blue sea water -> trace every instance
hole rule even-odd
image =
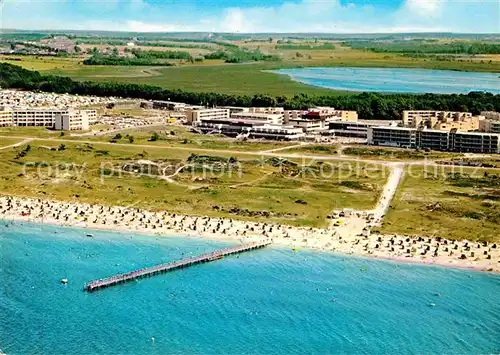
[[[82,291],[83,284],[90,280],[223,247],[229,243],[178,237],[171,238],[93,231],[94,238],[86,237],[87,230],[19,223],[7,225],[0,223],[0,348],[7,354],[209,354],[221,353],[242,354],[317,354],[334,353],[367,354],[408,354],[425,353],[472,354],[500,352],[500,279],[498,275],[426,266],[401,264],[301,250],[295,253],[288,249],[272,247],[177,271],[91,293]],[[69,278],[67,286],[60,283],[62,278]]]
[[[472,91],[483,91],[500,94],[500,73],[494,73],[449,71],[445,70],[379,68],[341,67],[331,68],[313,67],[306,68],[282,69],[271,72],[290,76],[292,80],[298,81],[306,84],[338,90],[357,91],[369,91],[403,93],[438,93],[449,94],[468,93]]]

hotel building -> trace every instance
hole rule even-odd
[[[72,111],[72,112],[61,114],[56,115],[54,128],[57,130],[64,130],[68,131],[81,130],[89,130],[89,119],[87,111]]]
[[[194,124],[195,122],[199,122],[205,120],[219,120],[217,119],[224,120],[229,119],[229,109],[221,109],[217,108],[209,109],[198,109],[190,108],[185,111],[186,115],[186,120],[188,124]]]
[[[12,126],[13,123],[12,118],[12,111],[8,110],[3,110],[5,111],[0,111],[0,127],[3,127]]]
[[[426,149],[434,150],[479,153],[500,153],[500,134],[492,133],[466,132],[461,132],[455,129],[448,131],[421,129],[402,127],[368,127],[368,144],[385,146]]]

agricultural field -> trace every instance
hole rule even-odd
[[[321,162],[316,160],[304,165],[291,160],[225,153],[208,153],[201,151],[115,145],[61,142],[46,140],[36,140],[27,145],[0,151],[0,193],[11,193],[15,190],[17,195],[112,205],[133,206],[155,210],[161,210],[194,215],[208,215],[267,222],[271,221],[293,225],[324,227],[328,224],[327,216],[332,210],[347,207],[362,209],[373,209],[388,173],[382,166],[366,166],[348,162]]]
[[[407,170],[402,182],[380,229],[380,233],[434,236],[458,240],[468,239],[473,240],[500,241],[498,230],[500,222],[500,170],[491,170],[457,167],[424,167],[410,166]]]

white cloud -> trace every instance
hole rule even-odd
[[[348,33],[441,32],[445,31],[462,32],[500,32],[500,0],[405,0],[398,9],[389,10],[376,4],[380,3],[376,0],[370,5],[355,4],[338,0],[287,0],[279,5],[254,7],[243,6],[235,6],[215,12],[207,9],[205,14],[201,7],[193,14],[188,7],[196,0],[182,0],[183,6],[171,7],[163,3],[143,0],[106,0],[101,2],[80,0],[35,1],[17,0],[5,0],[0,26],[5,28],[113,30],[148,32],[189,31],[231,32],[311,32]],[[71,8],[71,3],[78,3],[93,14],[84,17],[76,10],[73,15],[62,15],[57,11],[64,5],[66,9]],[[245,0],[244,4],[252,3]],[[166,20],[160,21],[163,16]]]
[[[411,12],[418,13],[419,15],[430,16],[436,16],[441,9],[441,5],[445,2],[438,0],[407,0],[404,6]]]

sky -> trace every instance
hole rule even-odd
[[[0,28],[12,29],[83,30],[99,30],[149,32],[201,32],[266,33],[272,32],[291,33],[376,33],[423,32],[500,33],[500,0],[0,0]]]

